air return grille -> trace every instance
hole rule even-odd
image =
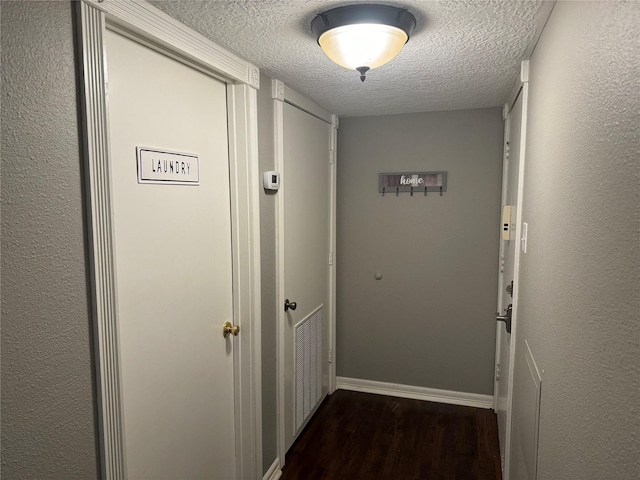
[[[304,425],[309,416],[318,404],[322,394],[322,382],[323,308],[321,305],[316,311],[294,326],[295,364],[295,432],[297,433]]]

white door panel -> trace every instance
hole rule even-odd
[[[118,34],[108,31],[106,35],[109,79],[108,89],[111,169],[112,179],[123,406],[127,469],[129,478],[202,478],[235,479],[234,386],[233,339],[222,337],[222,323],[233,320],[230,205],[226,93],[225,84]],[[149,147],[199,155],[200,185],[142,184],[137,183],[136,147]]]
[[[329,282],[329,267],[328,263],[330,230],[330,143],[331,125],[289,104],[284,104],[284,168],[282,174],[282,191],[284,195],[284,296],[297,304],[297,309],[288,311],[285,315],[284,328],[284,367],[285,451],[291,446],[295,437],[294,332],[294,326],[314,312],[321,306],[327,307]],[[322,359],[323,379],[323,396],[328,389],[327,368],[328,362],[326,348]],[[325,312],[323,330],[324,344],[328,343],[327,315]]]
[[[502,299],[501,314],[504,314],[505,310],[513,300],[511,295],[505,291],[514,279],[516,250],[519,246],[519,242],[516,236],[519,166],[520,152],[520,143],[522,119],[522,94],[521,92],[511,110],[508,120],[509,124],[508,153],[507,161],[506,194],[502,204],[511,206],[510,240],[503,240],[503,255],[504,261],[503,284],[504,290],[499,294]],[[499,378],[497,385],[497,412],[502,465],[504,466],[507,435],[509,376],[510,370],[511,334],[506,331],[505,322],[498,322],[497,329],[498,329],[497,340],[499,344],[499,357],[497,361],[500,367]]]

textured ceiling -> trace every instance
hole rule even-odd
[[[347,70],[333,63],[323,54],[310,30],[310,23],[316,14],[336,6],[360,2],[309,0],[235,0],[183,1],[152,1],[156,6],[171,16],[256,65],[269,76],[279,80],[331,112],[344,116],[375,115],[502,106],[519,74],[519,64],[536,39],[546,16],[542,0],[464,0],[377,2],[408,8],[419,23],[410,40],[400,54],[388,64],[370,72],[365,82],[361,84],[357,72]]]

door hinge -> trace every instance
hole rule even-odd
[[[500,379],[500,364],[496,364],[496,375],[495,380],[497,383]]]
[[[333,353],[332,349],[329,349],[328,359],[330,364],[333,363]]]
[[[333,252],[330,252],[328,258],[328,265],[333,265]]]
[[[334,164],[335,160],[335,150],[330,150],[330,164]]]

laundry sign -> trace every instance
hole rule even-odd
[[[379,192],[384,193],[413,192],[445,192],[447,184],[447,171],[439,171],[435,172],[411,172],[389,173],[379,173]]]
[[[138,179],[138,183],[169,184],[178,184],[199,185],[199,159],[197,155],[185,153],[180,153],[144,147],[137,147]]]

